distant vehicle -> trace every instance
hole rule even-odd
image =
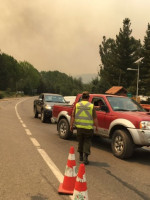
[[[76,96],[64,96],[64,98],[67,102],[68,100],[68,104],[71,105],[75,102]]]
[[[62,95],[49,93],[43,93],[39,95],[38,99],[35,99],[33,103],[34,115],[35,118],[38,118],[38,115],[41,114],[41,120],[43,123],[47,121],[47,120],[51,120],[52,123],[53,121],[51,119],[52,115],[52,111],[53,107],[55,104],[60,105],[66,105],[67,103],[67,102]]]
[[[150,112],[150,101],[146,101],[142,100],[141,102],[140,100],[140,105],[148,112]]]
[[[96,131],[94,126],[94,134],[107,138],[111,139],[111,145],[113,154],[117,157],[123,159],[131,157],[136,147],[150,146],[150,113],[145,111],[137,102],[132,99],[128,97],[114,95],[96,94],[90,94],[89,102],[93,103],[97,108],[97,103],[100,99],[104,104],[96,111],[98,122],[98,131]],[[61,139],[67,139],[71,136],[70,127],[70,121],[73,109],[76,104],[81,100],[82,94],[78,94],[75,101],[73,105],[64,106],[58,105],[53,106],[53,115],[52,113],[54,119],[57,123],[57,130],[59,134]]]

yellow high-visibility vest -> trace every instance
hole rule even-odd
[[[82,101],[76,104],[75,120],[75,126],[78,128],[93,129],[93,109],[94,105],[87,101]]]

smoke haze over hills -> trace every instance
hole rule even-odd
[[[148,0],[140,1],[142,0],[128,0],[124,1],[116,0],[107,0],[103,1],[97,0],[92,1],[90,0],[78,0],[74,1],[66,0],[31,0],[18,0],[0,0],[0,6],[1,10],[0,15],[0,31],[1,35],[0,40],[0,48],[3,52],[12,56],[19,61],[27,61],[40,71],[51,71],[56,70],[69,74],[67,75],[90,74],[97,73],[101,61],[99,54],[99,46],[104,35],[108,38],[115,38],[122,26],[123,21],[127,16],[131,21],[132,34],[136,39],[140,39],[143,41],[149,20],[149,16],[150,1]]]

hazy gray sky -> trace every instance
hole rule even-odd
[[[150,23],[150,0],[72,0],[0,0],[0,47],[1,51],[10,55],[19,61],[29,61],[33,66],[39,70],[49,71],[58,70],[69,75],[73,75],[87,73],[98,73],[100,61],[99,50],[99,45],[101,44],[103,36],[114,38],[119,33],[119,29],[122,28],[122,23],[124,19],[128,17],[131,21],[132,35],[137,39],[141,39],[141,42],[143,42],[148,23]]]

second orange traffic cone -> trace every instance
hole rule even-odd
[[[76,162],[75,160],[74,147],[71,147],[70,150],[67,163],[66,167],[65,172],[63,183],[60,184],[58,191],[59,193],[68,194],[73,194],[74,189],[75,185],[75,183],[77,175]]]
[[[78,173],[75,184],[75,186],[73,194],[73,200],[88,200],[87,186],[86,182],[85,171],[85,166],[84,164],[80,164],[79,170]]]

